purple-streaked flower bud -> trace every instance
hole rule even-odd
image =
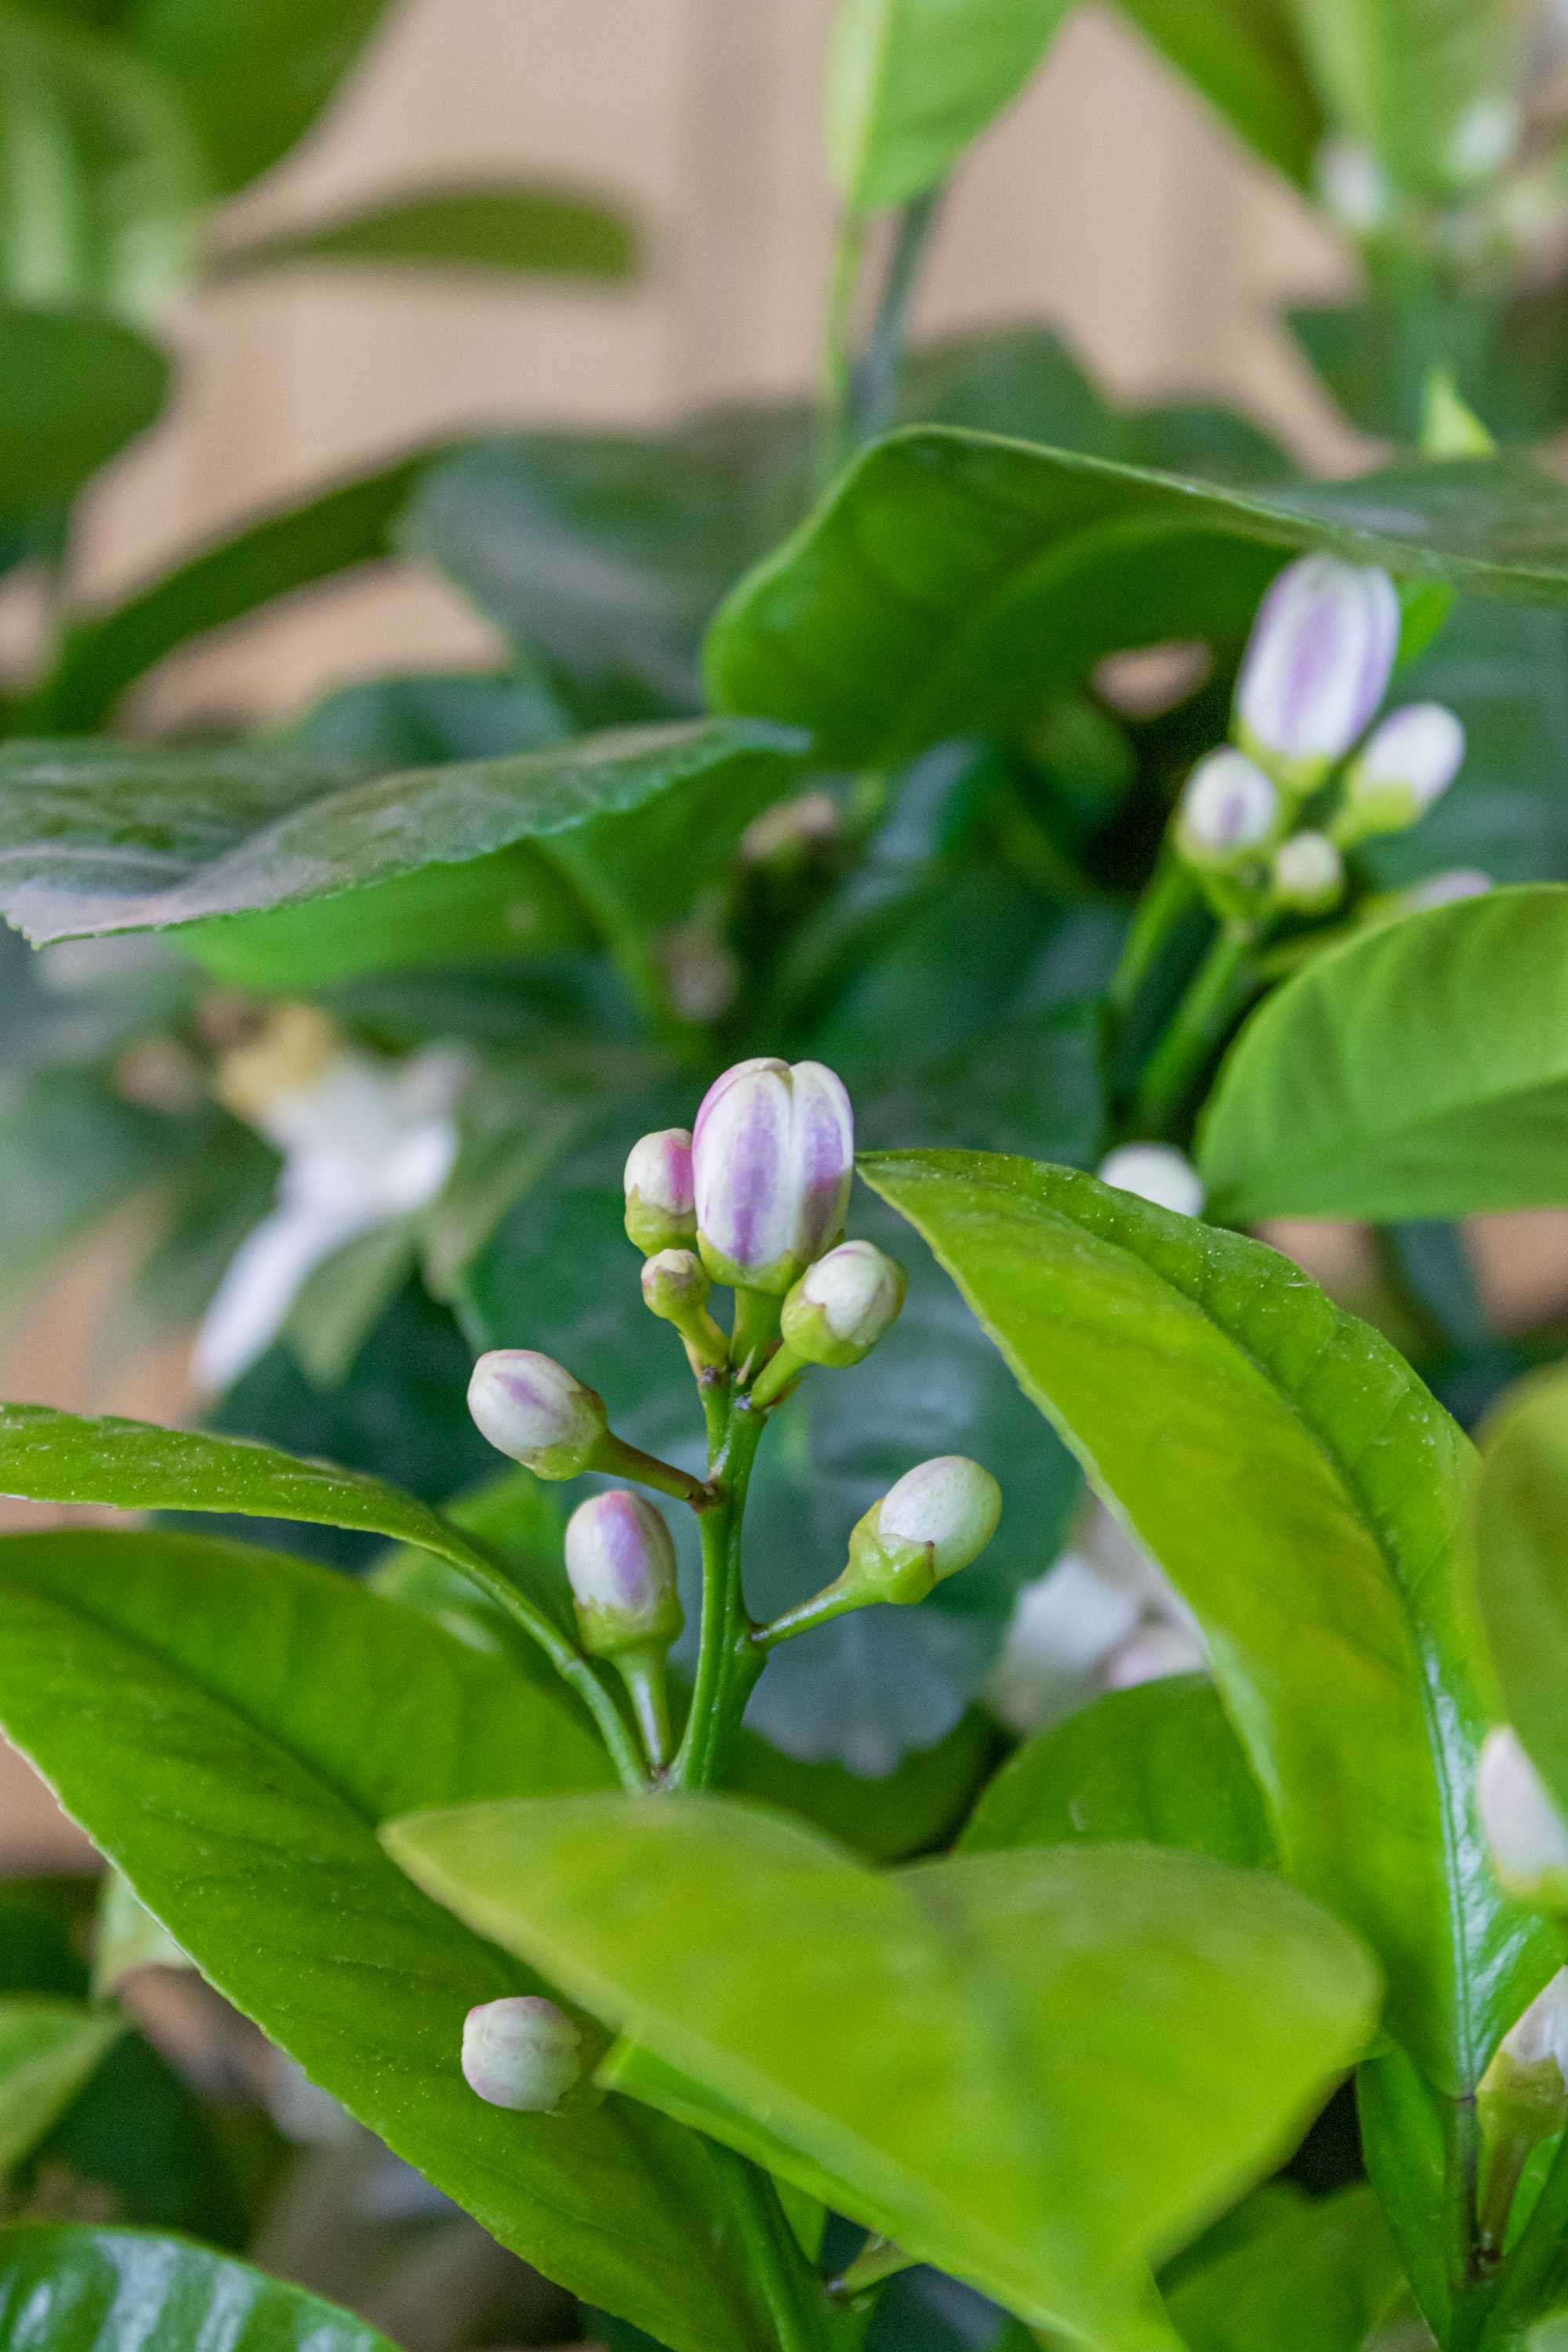
[[[606,1437],[607,1417],[603,1399],[549,1357],[531,1350],[500,1349],[485,1353],[475,1366],[467,1395],[470,1415],[490,1444],[547,1481],[572,1478],[591,1466]]]
[[[1294,793],[1312,789],[1371,724],[1386,689],[1398,646],[1401,621],[1397,594],[1387,574],[1374,568],[1354,566],[1325,554],[1291,562],[1274,581],[1259,609],[1241,669],[1237,696],[1237,739],[1245,750]]]
[[[1002,1496],[995,1481],[980,1465],[963,1456],[944,1456],[927,1461],[906,1474],[862,1517],[850,1536],[849,1563],[840,1586],[853,1586],[861,1601],[912,1602],[923,1599],[936,1584],[970,1564],[992,1539],[1000,1515]]]
[[[1260,849],[1275,830],[1281,814],[1279,793],[1271,780],[1245,754],[1228,747],[1207,754],[1194,768],[1184,790],[1175,819],[1175,840],[1182,854],[1194,866],[1226,869]]]
[[[1273,856],[1271,873],[1274,898],[1279,907],[1301,913],[1324,913],[1338,904],[1346,887],[1343,859],[1336,844],[1321,831],[1303,830],[1279,845]]]
[[[588,1498],[572,1514],[565,1534],[565,1561],[584,1648],[593,1656],[614,1657],[634,1650],[668,1647],[679,1634],[684,1620],[677,1586],[677,1563],[673,1542],[664,1518],[654,1506],[630,1492],[616,1490]]]
[[[684,1129],[671,1129],[645,1135],[632,1149],[625,1168],[626,1230],[636,1245],[647,1255],[691,1242],[696,1234],[691,1135]]]
[[[1335,825],[1336,837],[1346,842],[1402,831],[1415,824],[1447,789],[1463,764],[1467,736],[1461,720],[1443,705],[1430,702],[1397,709],[1380,724],[1346,771],[1342,806]]]
[[[828,1367],[847,1367],[862,1361],[896,1319],[904,1303],[908,1282],[901,1267],[868,1240],[856,1240],[839,1244],[808,1268],[786,1297],[782,1312],[783,1337],[793,1354],[806,1362]]]
[[[715,1280],[781,1295],[840,1236],[847,1209],[853,1165],[853,1118],[848,1097],[837,1076],[819,1064],[805,1061],[794,1066],[766,1056],[737,1065],[713,1084],[699,1112],[694,1133],[695,1194],[700,1251]]]
[[[1506,1891],[1519,1900],[1549,1910],[1568,1909],[1568,1824],[1511,1727],[1489,1731],[1482,1747],[1478,1780],[1479,1810],[1497,1874]]]
[[[468,2012],[462,2034],[461,2065],[465,2080],[479,2098],[493,2105],[517,2112],[545,2114],[557,2112],[584,2073],[583,2036],[578,2027],[550,2000],[536,1996],[511,1996],[476,2006]]]
[[[1101,1162],[1098,1173],[1100,1181],[1156,1206],[1191,1218],[1200,1215],[1205,1202],[1205,1186],[1191,1160],[1175,1147],[1152,1142],[1131,1142],[1117,1148]]]

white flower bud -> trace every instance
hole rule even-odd
[[[1322,832],[1305,829],[1282,843],[1273,855],[1271,876],[1275,898],[1281,907],[1304,913],[1323,913],[1338,904],[1345,888],[1344,861],[1337,845]]]
[[[679,1635],[684,1621],[677,1587],[677,1562],[673,1542],[664,1517],[654,1506],[630,1492],[616,1490],[590,1497],[575,1509],[565,1530],[565,1562],[584,1646],[593,1656],[614,1657],[631,1650],[667,1647]]]
[[[791,1351],[807,1363],[845,1368],[861,1361],[895,1321],[903,1305],[908,1283],[901,1266],[869,1242],[857,1240],[841,1244],[810,1266],[784,1299],[782,1314],[783,1336]]]
[[[581,2079],[584,2069],[583,2037],[579,2029],[551,2000],[534,1996],[513,1996],[492,2000],[469,2010],[463,2029],[461,2060],[463,2074],[470,2088],[488,2104],[512,2111],[540,2114],[554,2113]]]
[[[1496,886],[1493,877],[1478,868],[1455,868],[1428,877],[1399,895],[1399,911],[1405,913],[1422,911],[1489,893]]]
[[[1506,1891],[1521,1901],[1548,1909],[1568,1908],[1568,1824],[1511,1727],[1489,1731],[1481,1750],[1478,1784],[1479,1809],[1496,1871]]]
[[[1497,91],[1476,98],[1455,123],[1446,160],[1449,175],[1455,182],[1468,186],[1493,177],[1512,159],[1520,139],[1522,117],[1520,108],[1510,96]]]
[[[1275,829],[1281,813],[1279,793],[1268,777],[1243,752],[1226,747],[1207,754],[1194,768],[1186,783],[1175,816],[1175,840],[1182,854],[1192,865],[1212,868],[1226,868],[1263,846]]]
[[[839,1584],[853,1586],[861,1600],[904,1603],[921,1601],[936,1584],[970,1564],[992,1539],[1000,1515],[1002,1496],[995,1481],[980,1465],[963,1456],[945,1456],[929,1460],[909,1472],[863,1516],[850,1537],[848,1567]]]
[[[489,1444],[545,1480],[571,1479],[591,1466],[606,1436],[607,1418],[603,1399],[552,1359],[531,1350],[497,1349],[483,1355],[477,1363],[467,1392],[470,1415]]]
[[[1484,2137],[1493,2152],[1511,2143],[1517,2152],[1513,2173],[1516,2179],[1518,2158],[1568,2126],[1568,1969],[1559,1969],[1505,2035],[1477,2086],[1477,2105]],[[1506,2209],[1499,2216],[1500,2224],[1506,2224]]]
[[[1243,748],[1296,793],[1312,789],[1363,733],[1384,698],[1398,646],[1401,621],[1397,594],[1386,572],[1319,554],[1292,562],[1276,579],[1261,604],[1242,666],[1237,695],[1237,737]]]
[[[1339,226],[1357,237],[1373,235],[1392,222],[1397,201],[1393,185],[1373,151],[1362,142],[1336,136],[1322,142],[1314,159],[1314,176],[1318,195],[1325,210]]]
[[[700,1254],[715,1281],[783,1295],[842,1232],[853,1168],[853,1116],[841,1081],[822,1065],[807,1061],[793,1066],[774,1058],[762,1057],[735,1066],[716,1081],[700,1106],[694,1131],[695,1197]]]
[[[1175,1213],[1195,1218],[1202,1213],[1205,1192],[1201,1179],[1189,1159],[1174,1147],[1152,1142],[1131,1142],[1115,1149],[1101,1163],[1098,1171],[1100,1181]]]
[[[1381,723],[1345,772],[1343,808],[1334,828],[1339,839],[1352,841],[1404,830],[1415,823],[1449,786],[1462,764],[1466,748],[1465,729],[1457,716],[1439,703],[1423,703],[1396,709]]]
[[[645,1135],[631,1150],[625,1169],[626,1230],[636,1245],[649,1255],[694,1241],[697,1228],[694,1201],[691,1134],[684,1129],[671,1129]]]

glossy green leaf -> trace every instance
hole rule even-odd
[[[609,823],[639,819],[626,845],[631,858],[660,836],[652,804],[665,795],[721,795],[741,826],[767,797],[785,788],[804,748],[802,738],[762,725],[717,720],[587,737],[552,751],[345,782],[342,769],[269,751],[170,751],[107,744],[17,744],[0,748],[0,853],[8,879],[0,887],[0,908],[35,943],[296,906],[350,891],[398,883],[432,866],[462,866],[519,845],[584,833],[586,853],[597,856]]]
[[[1467,160],[1467,139],[1479,110],[1512,102],[1520,64],[1520,11],[1507,0],[1291,0],[1300,35],[1331,111],[1339,124],[1370,148],[1401,187],[1440,195],[1486,174]]]
[[[58,733],[87,732],[99,726],[128,687],[187,641],[243,618],[272,600],[311,587],[353,567],[384,559],[391,553],[390,529],[435,452],[418,453],[329,488],[301,504],[266,515],[155,578],[114,606],[74,614],[68,623],[58,668],[37,696],[38,723]]]
[[[803,528],[734,592],[710,632],[706,667],[714,706],[810,726],[828,759],[877,763],[952,733],[1026,722],[1055,688],[1079,681],[1102,654],[1172,638],[1238,639],[1269,573],[1285,552],[1316,547],[1486,594],[1556,603],[1568,598],[1568,492],[1521,456],[1265,489],[1198,483],[1186,477],[928,427],[899,433],[866,452]]]
[[[1518,1384],[1485,1427],[1476,1526],[1477,1573],[1482,1614],[1507,1712],[1533,1759],[1563,1802],[1568,1805],[1568,1729],[1563,1704],[1563,1676],[1568,1662],[1568,1375],[1559,1367]]]
[[[598,2014],[722,2100],[749,2112],[856,2192],[851,2216],[990,2292],[1024,2317],[1125,2352],[1168,2346],[1142,2264],[1177,2243],[1278,2153],[1371,2028],[1377,1993],[1372,1970],[1354,1939],[1276,1880],[1171,1852],[1109,1847],[963,1857],[878,1877],[823,1838],[763,1810],[710,1797],[643,1804],[598,1800],[481,1807],[397,1823],[386,1834],[400,1861],[483,1931],[546,1968]]]
[[[1324,131],[1323,112],[1304,62],[1288,0],[1208,0],[1199,8],[1184,0],[1118,0],[1122,12],[1262,157],[1302,187],[1310,184],[1314,158]]]
[[[1441,2093],[1464,2095],[1549,1968],[1541,1925],[1504,1901],[1485,1857],[1475,1816],[1475,1761],[1488,1718],[1478,1622],[1458,1544],[1473,1459],[1466,1440],[1392,1346],[1333,1304],[1278,1252],[1152,1207],[1075,1173],[981,1154],[871,1155],[861,1171],[931,1244],[1030,1394],[1169,1576],[1209,1635],[1216,1683],[1268,1806],[1284,1868],[1358,1928],[1379,1953],[1389,1978],[1390,2025]]]
[[[37,1996],[14,1995],[0,1999],[0,2175],[7,2174],[52,2126],[88,2081],[124,2027],[117,2012],[94,2010],[83,2003]]]
[[[626,218],[601,201],[542,186],[478,185],[409,194],[382,205],[340,215],[300,231],[278,234],[223,250],[216,273],[225,279],[299,265],[466,269],[599,278],[626,278],[637,264],[637,241]]]
[[[1294,2207],[1255,2237],[1204,2266],[1170,2294],[1170,2310],[1189,2352],[1360,2352],[1402,2284],[1402,2273],[1376,2193],[1362,2185]]]
[[[1320,955],[1272,995],[1247,1022],[1220,1072],[1200,1133],[1199,1159],[1213,1214],[1237,1224],[1292,1213],[1393,1222],[1568,1202],[1568,887],[1551,885],[1504,890],[1412,915]]]
[[[1070,0],[840,0],[827,56],[827,140],[832,175],[847,206],[860,213],[897,205],[921,194],[944,177],[965,149],[1022,90],[1070,5]]]
[[[1259,1792],[1214,1686],[1206,1678],[1181,1675],[1101,1696],[1027,1741],[988,1784],[960,1841],[963,1851],[980,1852],[1078,1842],[1127,1841],[1180,1847],[1246,1868],[1273,1867],[1276,1853]]]
[[[125,32],[180,90],[198,128],[214,177],[226,193],[238,188],[279,160],[321,113],[356,64],[385,13],[385,0],[133,0]]]
[[[375,1826],[415,1805],[602,1785],[606,1769],[594,1739],[565,1707],[430,1622],[325,1570],[248,1546],[168,1535],[79,1532],[12,1538],[0,1544],[0,1721],[207,1978],[366,2125],[510,2247],[571,2288],[639,2320],[678,2352],[768,2347],[726,2242],[701,2145],[620,2101],[572,2119],[517,2117],[476,2100],[457,2065],[463,2014],[475,2001],[529,1988],[515,1968],[412,1890],[378,1849]]]
[[[83,310],[33,310],[0,303],[0,378],[6,389],[0,418],[0,519],[25,519],[41,509],[70,499],[97,470],[157,420],[168,392],[171,372],[162,352],[131,329],[103,315]]]
[[[118,2228],[25,2222],[0,2230],[0,2330],[11,2352],[396,2352],[381,2332],[321,2298],[183,2239]]]

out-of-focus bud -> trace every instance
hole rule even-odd
[[[463,2030],[461,2061],[463,2074],[471,2090],[489,2105],[518,2112],[546,2114],[556,2113],[583,2076],[583,2036],[578,2027],[550,2000],[536,1996],[511,1996],[478,2005],[468,2012]]]
[[[1281,844],[1275,853],[1270,871],[1275,900],[1283,908],[1308,914],[1324,913],[1339,903],[1345,887],[1344,862],[1337,845],[1321,831],[1303,830]]]
[[[1500,1727],[1489,1733],[1481,1749],[1477,1794],[1481,1821],[1499,1878],[1509,1894],[1524,1902],[1550,1910],[1568,1910],[1568,1825],[1512,1727]]]
[[[929,1460],[909,1472],[864,1515],[851,1534],[847,1578],[858,1585],[861,1600],[906,1602],[922,1600],[936,1584],[970,1564],[991,1541],[1001,1512],[1001,1493],[995,1480],[982,1465],[963,1456],[945,1456]]]
[[[481,1356],[474,1369],[468,1392],[468,1410],[479,1431],[493,1446],[545,1480],[568,1480],[592,1466],[607,1436],[607,1416],[603,1399],[549,1357],[531,1350],[497,1349]]]
[[[1201,1178],[1187,1157],[1174,1147],[1153,1142],[1132,1142],[1115,1149],[1101,1163],[1098,1171],[1100,1181],[1168,1211],[1194,1218],[1201,1213],[1205,1201],[1205,1190]]]
[[[812,1061],[794,1066],[765,1056],[737,1065],[713,1084],[699,1112],[694,1133],[695,1198],[700,1255],[715,1280],[737,1286],[781,1295],[839,1237],[847,1206],[853,1164],[853,1117],[847,1091],[833,1072]]]
[[[1469,186],[1491,178],[1511,160],[1519,142],[1522,121],[1521,109],[1510,95],[1496,92],[1479,96],[1460,116],[1454,127],[1445,161],[1453,182]]]
[[[1479,868],[1455,868],[1430,877],[1399,895],[1399,913],[1422,911],[1486,894],[1496,887],[1493,877]]]
[[[685,1622],[677,1587],[677,1564],[673,1542],[663,1517],[652,1505],[629,1492],[616,1490],[590,1497],[573,1513],[565,1534],[565,1561],[584,1648],[592,1655],[614,1658],[634,1650],[663,1649],[678,1638]]]
[[[1227,748],[1209,753],[1195,766],[1184,790],[1175,819],[1175,840],[1182,854],[1192,866],[1223,870],[1261,848],[1274,831],[1280,814],[1279,795],[1268,777],[1243,752]]]
[[[694,1241],[697,1228],[694,1200],[691,1135],[684,1129],[671,1129],[645,1135],[632,1149],[625,1168],[626,1229],[632,1242],[647,1255]]]
[[[786,1346],[803,1361],[827,1367],[847,1367],[862,1361],[898,1318],[905,1299],[907,1282],[902,1267],[868,1241],[856,1240],[839,1244],[808,1268],[784,1299],[781,1326]]]
[[[1502,2040],[1477,2086],[1477,2108],[1487,2159],[1485,2184],[1480,2202],[1480,2232],[1483,2244],[1495,2253],[1506,2240],[1510,2212],[1531,2150],[1568,2126],[1568,1969],[1560,1969],[1531,2003]]]
[[[1322,142],[1314,159],[1314,177],[1320,200],[1336,225],[1354,236],[1374,236],[1392,222],[1398,202],[1393,186],[1373,151],[1363,142],[1337,136]]]
[[[1397,594],[1387,573],[1320,554],[1289,564],[1276,579],[1260,606],[1239,676],[1236,708],[1238,741],[1287,789],[1300,794],[1314,788],[1370,725],[1386,688],[1398,646],[1401,616]]]
[[[1204,1670],[1208,1661],[1203,1640],[1194,1630],[1172,1623],[1147,1622],[1140,1625],[1108,1658],[1104,1671],[1104,1687],[1109,1691],[1126,1690],[1154,1681]]]
[[[1337,840],[1349,844],[1376,835],[1401,832],[1415,823],[1449,786],[1463,762],[1466,747],[1465,727],[1454,713],[1436,702],[1400,708],[1382,722],[1345,772],[1342,805],[1332,827]]]

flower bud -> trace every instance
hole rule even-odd
[[[498,1999],[470,2009],[465,2021],[462,2038],[461,2070],[470,2088],[488,2104],[512,2111],[541,2114],[555,2113],[581,2079],[584,2069],[583,2037],[577,2026],[550,2000],[533,1995]]]
[[[896,1319],[904,1303],[907,1283],[902,1267],[869,1242],[857,1239],[840,1244],[807,1268],[784,1300],[782,1314],[783,1337],[789,1349],[806,1363],[845,1368],[862,1361]]]
[[[565,1529],[565,1561],[584,1648],[593,1656],[613,1657],[632,1650],[668,1647],[679,1635],[685,1622],[677,1587],[677,1564],[673,1542],[664,1518],[655,1507],[630,1492],[616,1490],[592,1496],[575,1509]]]
[[[1568,1825],[1511,1727],[1489,1731],[1482,1746],[1478,1780],[1479,1810],[1498,1876],[1507,1892],[1521,1901],[1547,1909],[1568,1909]]]
[[[1205,1204],[1205,1188],[1197,1171],[1186,1156],[1174,1147],[1151,1142],[1133,1142],[1120,1147],[1106,1157],[1097,1171],[1100,1181],[1161,1208],[1189,1217],[1198,1217]]]
[[[1324,832],[1305,829],[1282,843],[1273,855],[1271,877],[1275,899],[1280,907],[1307,914],[1325,913],[1340,901],[1345,887],[1344,864],[1339,849]]]
[[[1275,785],[1248,757],[1228,747],[1207,754],[1194,768],[1185,786],[1176,813],[1175,837],[1180,851],[1192,866],[1223,869],[1261,847],[1274,831],[1279,817],[1279,799]]]
[[[812,1061],[792,1066],[770,1057],[738,1064],[714,1083],[699,1111],[694,1134],[695,1197],[700,1255],[716,1281],[782,1295],[842,1233],[853,1170],[853,1117],[847,1092],[834,1073]]]
[[[1532,2139],[1545,2138],[1568,2126],[1568,1969],[1560,1969],[1503,2037],[1478,2087],[1478,2104],[1489,2139],[1498,2136],[1499,2128],[1526,2129]]]
[[[1392,713],[1379,726],[1346,771],[1342,808],[1334,830],[1341,840],[1356,841],[1374,835],[1401,832],[1418,821],[1454,780],[1465,757],[1466,733],[1460,719],[1439,703],[1409,705]]]
[[[642,1270],[641,1284],[644,1299],[650,1311],[663,1320],[678,1324],[705,1307],[711,1289],[711,1279],[695,1253],[689,1249],[670,1247],[647,1257]]]
[[[691,1135],[684,1129],[671,1129],[645,1135],[632,1149],[625,1168],[626,1230],[635,1244],[647,1255],[693,1241],[696,1234]]]
[[[1237,738],[1243,748],[1295,793],[1312,789],[1368,727],[1386,690],[1399,641],[1401,619],[1397,594],[1387,574],[1374,568],[1354,566],[1324,554],[1291,562],[1274,581],[1259,610],[1241,668],[1237,695]]]
[[[970,1564],[989,1543],[1000,1516],[1002,1494],[994,1477],[978,1464],[960,1455],[930,1459],[909,1472],[863,1516],[851,1535],[847,1578],[864,1601],[907,1602],[922,1600],[936,1584]]]
[[[591,1466],[606,1437],[607,1417],[603,1399],[552,1359],[531,1350],[497,1349],[481,1356],[475,1367],[467,1394],[470,1414],[483,1435],[499,1450],[547,1481],[572,1478]]]

